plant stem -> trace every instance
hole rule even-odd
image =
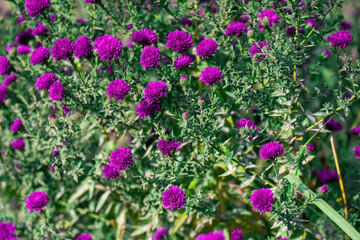
[[[332,133],[330,139],[330,140],[333,153],[336,167],[337,172],[339,179],[339,183],[342,194],[343,201],[344,203],[345,217],[346,221],[348,219],[347,202],[344,188],[341,173],[340,168],[336,151],[334,139],[334,135]]]

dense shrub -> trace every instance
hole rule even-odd
[[[360,65],[357,49],[359,42],[358,15],[349,12],[348,6],[360,7],[355,2],[343,4],[342,0],[173,0],[139,1],[121,0],[10,0],[2,5],[0,48],[0,130],[1,136],[0,187],[0,239],[234,239],[342,239],[346,235],[358,240],[360,192],[359,188],[360,122],[358,101],[360,97],[359,79]]]

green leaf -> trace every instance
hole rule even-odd
[[[359,240],[360,238],[360,233],[355,230],[353,226],[352,226],[338,213],[327,203],[322,199],[318,198],[311,203],[315,205],[324,213],[336,224],[352,239],[355,240]],[[288,175],[284,177],[289,180],[289,182],[295,186],[304,196],[309,199],[313,198],[316,194],[312,191],[297,177],[293,174]]]

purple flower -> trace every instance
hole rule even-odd
[[[276,239],[279,240],[290,240],[287,238],[282,238],[280,239]]]
[[[265,160],[272,160],[276,158],[280,155],[283,155],[283,148],[279,142],[273,141],[274,142],[270,142],[262,146],[262,147],[259,152],[260,157],[264,159]]]
[[[336,171],[329,171],[329,170],[325,168],[316,173],[317,180],[321,183],[325,184],[333,181],[337,181],[338,180],[338,176]]]
[[[109,62],[118,58],[121,56],[122,48],[122,42],[113,36],[109,35],[105,35],[97,38],[94,42],[94,49],[98,51],[97,52],[101,60]]]
[[[47,27],[44,25],[39,25],[37,26],[36,26],[32,32],[33,35],[36,36],[45,35],[47,32]]]
[[[18,239],[13,236],[14,235],[16,231],[15,227],[12,223],[8,222],[7,223],[3,222],[0,222],[0,239],[3,240],[16,240]]]
[[[102,0],[84,0],[84,3],[94,3],[95,4],[99,2],[100,1]]]
[[[186,112],[185,111],[182,115],[183,118],[186,119],[189,117],[189,114]]]
[[[3,79],[2,86],[6,87],[13,83],[15,80],[16,82],[17,76],[13,74],[8,75],[4,80]]]
[[[9,54],[14,48],[14,45],[10,44],[9,44],[6,49],[6,50]]]
[[[57,17],[54,13],[51,13],[49,16],[50,21],[56,21]]]
[[[70,114],[71,108],[67,106],[66,106],[64,106],[63,108],[63,112],[66,116],[69,112]]]
[[[360,146],[356,147],[355,146],[354,153],[356,157],[356,158],[360,158]]]
[[[231,234],[231,240],[244,240],[243,233],[243,231],[242,230],[238,228],[238,229],[233,230]]]
[[[256,45],[252,45],[252,48],[249,49],[249,51],[251,55],[252,58],[256,57],[256,61],[260,62],[267,58],[263,51],[264,48],[267,47],[269,51],[270,50],[271,50],[270,46],[268,42],[258,41],[260,42]]]
[[[46,8],[50,8],[50,4],[51,6],[50,0],[26,0],[25,9],[28,13],[29,16],[33,18],[43,13],[43,12]]]
[[[125,171],[127,167],[130,167],[133,163],[132,154],[130,150],[126,148],[122,147],[117,149],[111,153],[110,159],[109,163],[111,167],[112,167],[117,171]]]
[[[74,54],[75,57],[80,59],[81,58],[85,57],[89,55],[92,49],[91,42],[89,38],[85,36],[82,36],[78,38],[75,43]]]
[[[340,24],[341,28],[344,29],[351,29],[352,28],[352,24],[350,22],[346,21],[341,21]]]
[[[112,179],[117,178],[122,175],[117,171],[116,170],[115,168],[108,164],[105,164],[102,172],[105,175],[104,178],[108,178]]]
[[[109,83],[107,89],[107,94],[109,97],[110,98],[114,98],[120,102],[123,99],[128,95],[129,95],[129,91],[132,89],[129,86],[124,80],[118,79],[119,80],[115,80]]]
[[[160,151],[164,157],[173,155],[176,151],[176,150],[180,149],[181,145],[181,143],[175,140],[170,140],[166,142],[163,137],[162,139],[158,141],[158,145],[157,145]]]
[[[157,102],[152,103],[148,103],[148,101],[144,100],[146,101],[141,102],[138,106],[136,110],[137,114],[139,118],[148,117],[148,119],[151,115],[155,115],[157,111],[158,112],[159,112],[161,108],[159,103]]]
[[[126,26],[127,30],[131,30],[133,27],[133,25],[131,24],[127,24]]]
[[[51,100],[60,101],[64,98],[65,94],[65,88],[62,84],[61,81],[57,81],[50,86],[49,91],[49,99]]]
[[[300,28],[299,31],[300,34],[304,35],[306,31],[304,28]]]
[[[30,194],[26,200],[26,207],[29,211],[30,212],[34,210],[36,213],[42,210],[44,210],[43,209],[49,200],[49,196],[44,192],[38,191]]]
[[[60,154],[60,152],[56,150],[53,150],[52,152],[52,156],[55,157],[59,156]]]
[[[166,227],[161,227],[161,228],[155,231],[153,235],[153,240],[163,240],[166,234],[167,236],[168,232],[168,228]]]
[[[222,231],[218,231],[220,232],[212,232],[204,234],[200,234],[202,235],[197,236],[195,240],[225,240],[225,237]]]
[[[243,128],[247,127],[249,131],[258,131],[257,125],[253,122],[247,119],[244,118],[237,121],[236,125],[240,131],[241,128]]]
[[[58,39],[54,44],[51,54],[54,59],[54,61],[64,60],[68,60],[72,57],[74,50],[75,46],[71,40],[67,38],[63,39]]]
[[[19,44],[17,45],[21,44],[25,45],[29,43],[28,42],[34,38],[33,33],[32,35],[32,30],[31,28],[27,28],[29,29],[18,34],[15,38],[14,44]]]
[[[198,56],[203,59],[206,58],[212,57],[214,55],[217,50],[218,46],[215,40],[210,39],[206,39],[206,40],[201,41],[196,48],[196,50],[197,56]]]
[[[106,72],[112,74],[114,72],[112,67],[108,67],[106,70]]]
[[[13,124],[11,124],[10,130],[11,132],[15,132],[19,131],[22,127],[22,121],[21,119],[17,119],[15,120],[14,120]]]
[[[143,29],[132,33],[132,41],[135,42],[140,43],[145,45],[149,45],[157,42],[157,37],[156,33],[149,29]]]
[[[183,31],[175,31],[168,34],[167,37],[166,47],[171,49],[179,53],[183,52],[189,49],[189,48],[193,46],[192,34],[187,34],[187,33]]]
[[[46,63],[46,62],[50,57],[50,50],[46,48],[42,47],[40,47],[36,49],[32,52],[31,58],[30,56],[30,61],[32,65],[37,65]]]
[[[163,192],[162,196],[162,200],[163,208],[168,209],[174,210],[176,208],[179,210],[185,206],[186,202],[185,196],[187,195],[184,190],[181,189],[176,186],[170,186],[168,190]]]
[[[186,56],[182,56],[178,58],[174,61],[174,68],[177,69],[181,69],[191,66],[191,65],[194,61],[195,60],[195,56],[191,55],[184,55]]]
[[[331,56],[331,52],[327,49],[326,48],[323,52],[323,53],[326,57],[330,57]]]
[[[6,103],[5,102],[5,96],[7,92],[7,87],[2,85],[0,85],[0,102]]]
[[[78,23],[82,25],[84,25],[88,23],[86,19],[82,18],[78,18],[76,21],[76,23]]]
[[[320,191],[322,191],[324,193],[328,193],[329,191],[329,189],[327,185],[324,185],[320,187]]]
[[[225,32],[226,36],[239,36],[248,31],[246,30],[248,29],[244,22],[234,22],[230,24],[226,27],[226,28]]]
[[[37,80],[35,84],[35,88],[38,90],[49,90],[50,86],[53,84],[57,81],[57,77],[56,76],[54,73],[45,73],[44,75],[40,76]]]
[[[360,126],[354,128],[350,131],[351,135],[360,135]]]
[[[339,30],[338,32],[334,33],[327,38],[326,37],[326,41],[332,43],[331,47],[338,47],[342,49],[343,49],[350,44],[353,38],[353,35],[346,30]]]
[[[144,49],[143,49],[141,57],[140,62],[142,66],[145,70],[149,68],[155,68],[159,66],[160,64],[160,60],[162,59],[159,48],[157,48],[153,46],[149,46]]]
[[[12,144],[11,142],[13,148],[17,150],[21,150],[25,148],[25,143],[24,139],[20,138],[18,138],[14,141],[12,141]]]
[[[78,235],[76,239],[74,240],[93,240],[92,236],[89,234],[83,233],[79,235]],[[87,0],[86,0],[84,1],[89,1]]]
[[[182,82],[186,81],[187,77],[188,76],[184,75],[180,77],[180,81]]]
[[[200,80],[204,83],[208,85],[211,85],[216,83],[220,81],[222,81],[222,73],[220,69],[216,67],[207,67],[203,69],[200,75]]]
[[[255,191],[252,195],[250,199],[250,203],[251,202],[253,206],[253,210],[259,210],[260,214],[260,215],[265,212],[269,212],[272,210],[272,206],[274,201],[274,195],[271,189],[266,188],[262,188]]]
[[[325,119],[323,123],[327,125],[324,126],[329,130],[334,131],[341,131],[343,127],[341,123],[336,121],[333,119]]]
[[[268,26],[271,28],[273,28],[275,24],[280,22],[279,18],[276,13],[275,11],[268,9],[261,11],[261,13],[256,16],[259,18],[260,18],[259,25],[259,32],[264,32],[264,28]]]
[[[182,18],[181,23],[183,24],[181,25],[187,26],[191,26],[192,25],[192,21],[188,18]]]
[[[5,75],[10,73],[11,62],[5,57],[4,56],[0,56],[0,75]]]
[[[161,81],[156,81],[149,83],[145,88],[144,92],[144,96],[145,100],[149,103],[153,103],[158,101],[158,100],[166,95],[168,91],[168,88],[166,83]]]
[[[287,31],[285,32],[290,36],[294,36],[296,32],[296,28],[292,26],[288,27],[286,27]]]
[[[311,143],[310,143],[306,145],[306,149],[309,151],[314,151],[315,150],[315,146]]]
[[[27,54],[31,53],[32,47],[27,45],[19,45],[17,48],[17,53],[20,55],[29,55]]]

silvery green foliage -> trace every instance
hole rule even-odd
[[[283,177],[289,173],[296,173],[312,189],[322,186],[310,172],[326,168],[335,170],[329,137],[331,133],[322,123],[324,119],[332,117],[341,122],[344,128],[341,132],[334,133],[348,201],[349,223],[359,228],[359,199],[358,185],[359,167],[353,154],[354,147],[359,145],[359,137],[349,135],[349,130],[358,125],[359,74],[360,66],[356,51],[360,42],[355,27],[358,16],[348,16],[342,2],[333,0],[304,1],[304,7],[296,0],[288,0],[288,6],[273,8],[273,1],[262,0],[249,2],[230,0],[206,1],[150,1],[108,0],[98,4],[85,4],[81,1],[65,0],[51,0],[52,7],[36,18],[30,18],[25,11],[25,0],[12,0],[5,6],[11,10],[10,18],[1,17],[0,55],[9,57],[18,79],[8,87],[5,103],[0,103],[0,148],[5,151],[0,156],[0,221],[11,221],[17,229],[16,236],[20,239],[74,239],[81,233],[91,234],[94,239],[150,239],[154,231],[163,225],[170,228],[168,239],[193,239],[201,233],[223,230],[228,237],[234,228],[241,228],[247,239],[260,239],[295,238],[306,235],[306,239],[319,239],[333,234],[334,239],[342,238],[343,234],[326,216],[322,216],[310,203],[315,199],[307,199]],[[92,42],[99,36],[112,35],[121,40],[123,45],[120,58],[111,62],[101,61],[95,50],[86,58],[55,62],[51,56],[48,64],[32,65],[29,60],[31,55],[19,55],[15,48],[7,54],[6,49],[19,33],[35,27],[39,19],[48,29],[48,35],[34,37],[27,44],[34,48],[40,44],[50,50],[59,38],[68,38],[74,42],[81,36],[88,36]],[[196,56],[196,47],[202,38],[215,40],[219,47],[213,57],[203,59],[197,58],[189,69],[175,70],[172,62],[182,55],[166,47],[166,36],[179,28],[192,36],[195,45],[187,52]],[[147,28],[153,30],[158,38],[154,46],[158,47],[163,58],[158,68],[144,70],[139,62],[144,45],[130,42],[132,32]],[[144,99],[144,89],[152,81],[167,82],[168,92],[161,100],[161,111],[153,117],[137,118],[136,108]],[[118,147],[127,147],[133,152],[134,165],[122,172],[119,178],[105,179],[102,171],[112,152]],[[48,72],[55,73],[66,89],[64,101],[50,101],[46,91],[39,92],[34,86],[37,78]],[[249,200],[253,191],[260,188],[271,188],[276,196],[270,216],[253,211]],[[353,22],[353,41],[346,49],[332,48],[324,39],[341,28],[339,22],[345,18]],[[164,209],[161,200],[162,192],[172,185],[181,186],[186,192],[187,205],[182,209],[173,211]],[[51,199],[41,214],[28,213],[25,207],[25,199],[30,193],[39,190],[47,192]],[[131,88],[130,94],[121,101],[107,97],[107,85],[117,79],[123,79]],[[329,183],[330,194],[317,193],[316,198],[321,197],[339,212],[344,213],[338,182]],[[275,160],[264,160],[259,157],[259,148],[271,141],[279,141],[284,149],[284,154]],[[274,9],[281,21],[259,33],[257,15],[264,9]],[[226,36],[225,29],[233,21],[238,21],[245,13],[249,16],[248,29],[254,30],[239,36]],[[218,67],[222,73],[222,81],[210,86],[199,81],[200,72],[207,67]],[[181,141],[181,147],[173,156],[163,157],[156,144],[161,138]],[[259,127],[257,132],[237,128],[236,123],[241,118],[251,119]],[[264,40],[271,46],[252,58],[248,49]],[[13,150],[10,143],[19,137],[25,138],[26,146],[22,151]],[[23,127],[19,132],[10,133],[10,126],[15,119],[22,119]],[[322,23],[311,27],[306,21],[315,17]],[[307,151],[305,147],[310,141],[317,146],[314,152]],[[295,27],[295,33],[292,37],[286,33],[289,26]],[[182,25],[182,18],[189,18],[193,23]],[[26,22],[16,23],[19,15],[26,18]],[[332,52],[329,58],[323,54],[325,48]],[[64,106],[70,107],[70,114],[63,113]],[[53,157],[53,150],[60,152],[59,156]],[[106,72],[109,67],[114,68],[112,73]]]

